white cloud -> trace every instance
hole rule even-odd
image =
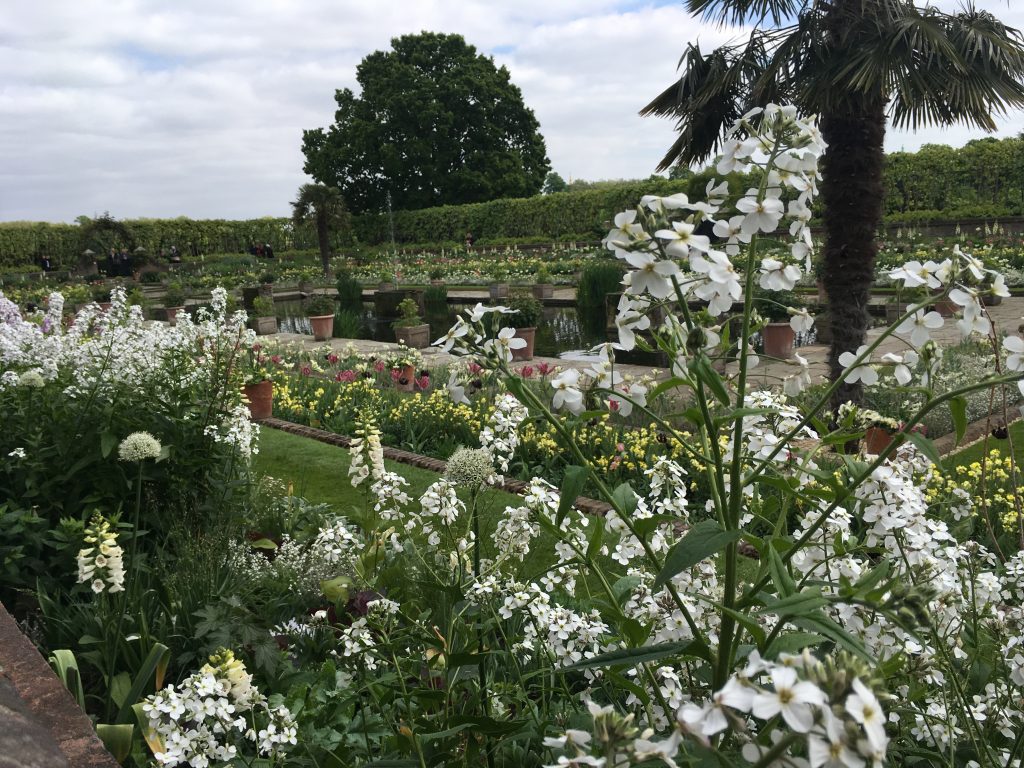
[[[640,118],[636,112],[675,78],[677,62],[687,43],[697,39],[708,49],[733,37],[737,32],[698,23],[685,12],[682,0],[656,3],[633,0],[460,0],[397,0],[385,4],[337,0],[183,0],[46,0],[40,3],[9,3],[0,10],[0,114],[0,219],[72,220],[76,215],[109,211],[116,216],[249,217],[286,214],[295,190],[302,182],[301,131],[333,121],[335,88],[355,87],[355,66],[370,51],[387,48],[392,37],[424,30],[456,32],[506,66],[540,121],[554,169],[563,175],[589,179],[647,176],[673,140],[672,121]],[[978,133],[964,129],[889,135],[889,149],[912,148],[929,141],[964,142]],[[1024,8],[1008,8],[1004,0],[982,0],[978,4],[1017,26],[1024,26]],[[1024,127],[1021,115],[1013,115],[1000,135],[1013,135]]]

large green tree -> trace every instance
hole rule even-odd
[[[549,168],[544,141],[539,132],[539,124],[504,67],[497,68],[491,58],[481,55],[460,36],[425,32],[393,39],[391,52],[377,51],[365,57],[356,70],[361,93],[358,97],[349,89],[337,90],[335,123],[327,128],[304,131],[305,171],[319,182],[342,188],[353,212],[385,210],[389,201],[396,210],[485,201],[502,197],[524,197],[539,193]]]
[[[828,148],[822,161],[825,240],[823,277],[830,304],[833,336],[829,363],[833,379],[843,372],[838,357],[863,343],[867,327],[867,305],[877,249],[875,238],[883,216],[883,143],[887,117],[898,127],[967,123],[990,131],[996,128],[993,115],[1024,104],[1024,50],[1020,34],[991,15],[969,7],[951,15],[909,0],[687,0],[691,12],[719,22],[753,26],[748,40],[705,53],[694,43],[684,52],[682,76],[641,112],[678,118],[680,135],[662,162],[662,167],[705,160],[713,154],[725,130],[750,108],[771,103],[795,103],[806,112],[819,114]],[[840,386],[836,402],[860,399],[860,383]]]
[[[324,278],[329,277],[330,267],[330,234],[332,229],[336,231],[350,228],[351,218],[347,210],[343,196],[338,188],[322,184],[304,184],[299,188],[297,199],[292,202],[293,221],[296,226],[312,224],[316,232]]]

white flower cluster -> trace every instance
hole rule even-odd
[[[352,440],[350,445],[351,461],[348,473],[353,487],[357,487],[368,478],[378,482],[385,471],[383,450],[380,433],[371,416],[366,416],[358,425],[355,432],[356,437]]]
[[[266,700],[252,684],[251,676],[231,651],[222,650],[210,658],[210,662],[178,686],[169,686],[145,700],[141,707],[149,720],[150,735],[160,745],[153,756],[161,766],[206,766],[212,763],[227,763],[240,757],[240,747],[246,741],[253,742],[258,756],[280,759],[288,746],[296,744],[296,723],[285,706],[270,707]]]
[[[120,460],[125,462],[138,463],[150,459],[155,459],[159,457],[162,449],[160,442],[149,432],[141,431],[130,434],[120,442],[118,452]]]
[[[754,651],[743,670],[732,678],[704,704],[688,703],[678,710],[677,717],[683,729],[704,741],[726,730],[738,712],[766,722],[778,718],[794,733],[805,735],[808,767],[837,766],[860,768],[866,764],[879,765],[883,763],[889,741],[885,728],[887,718],[870,684],[855,676],[845,685],[829,685],[829,675],[813,655],[783,656],[783,664],[765,661]],[[744,758],[755,763],[768,751],[752,740],[743,749]]]
[[[240,457],[247,460],[258,453],[260,426],[250,419],[248,407],[240,403],[230,408],[220,424],[208,424],[204,431],[205,435],[217,443],[225,444],[233,446]]]
[[[228,566],[254,584],[267,583],[282,585],[289,591],[307,598],[317,598],[322,592],[322,582],[341,576],[353,576],[356,571],[356,562],[362,550],[361,542],[350,524],[343,518],[336,518],[323,527],[311,541],[303,543],[285,534],[272,560],[247,542],[237,541],[230,546],[227,558]]]
[[[462,485],[472,488],[478,488],[490,482],[495,475],[492,455],[490,450],[483,448],[479,449],[459,448],[448,459],[444,478],[454,485]]]
[[[518,427],[528,417],[528,411],[511,393],[501,393],[494,400],[494,410],[479,435],[481,446],[490,451],[493,461],[503,473],[508,471],[509,463],[519,443]]]
[[[60,379],[64,397],[71,399],[90,397],[97,408],[120,401],[124,392],[146,394],[152,401],[174,403],[194,399],[196,391],[226,374],[221,366],[238,350],[250,347],[256,335],[245,328],[245,313],[225,314],[227,294],[221,287],[213,290],[212,311],[201,310],[196,321],[184,315],[175,326],[145,323],[140,308],[128,306],[123,287],[112,291],[112,307],[104,313],[94,304],[80,311],[73,324],[64,329],[61,315],[64,301],[59,293],[50,294],[43,325],[22,317],[15,305],[0,294],[0,387],[17,385],[38,387]],[[151,437],[128,437],[122,444],[119,454],[123,460],[135,462],[159,457],[159,442]],[[253,438],[245,439],[244,430],[228,425],[225,441],[242,449],[252,445]],[[248,417],[232,412],[234,421]]]
[[[124,591],[124,579],[123,550],[117,543],[117,533],[110,529],[110,523],[97,512],[92,518],[85,532],[84,541],[91,546],[79,550],[77,555],[78,583],[87,583],[95,594],[105,591],[115,593]]]

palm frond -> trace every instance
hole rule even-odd
[[[1024,106],[1024,39],[1018,31],[1001,23],[989,13],[970,9],[960,14],[938,14],[948,48],[924,48],[919,56],[895,75],[891,113],[894,126],[915,128],[930,124],[943,125],[960,122],[991,130],[997,128],[994,116],[1005,113],[1008,108]],[[944,55],[951,49],[952,55]]]
[[[807,6],[809,0],[688,0],[687,5],[689,11],[721,25],[737,25],[751,24],[758,27],[769,20],[772,25],[777,27],[801,13]]]
[[[704,55],[696,44],[689,47],[681,62],[685,70],[678,81],[660,94],[639,113],[644,116],[653,115],[675,117],[680,134],[661,161],[657,170],[664,170],[678,163],[688,164],[708,159],[719,146],[724,131],[753,105],[750,101],[751,86],[763,73],[767,57],[762,36],[753,33],[745,46],[723,46]]]

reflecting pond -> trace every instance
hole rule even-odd
[[[576,307],[544,307],[542,321],[537,330],[535,345],[535,355],[543,357],[556,357],[563,353],[589,349],[607,339],[603,313],[591,318]],[[338,338],[355,338],[391,342],[396,340],[391,324],[376,317],[373,302],[365,302],[361,315],[347,323],[336,316],[334,336]],[[311,335],[312,331],[301,301],[276,301],[275,306],[281,332]],[[467,305],[448,305],[448,311],[443,315],[427,313],[427,320],[431,327],[431,339],[441,338],[454,323],[457,314]],[[619,353],[617,357],[621,362],[649,365],[667,365],[659,356],[637,350],[629,353]],[[798,333],[794,345],[798,347],[816,343],[816,330],[812,329],[809,333]],[[761,353],[762,347],[760,334],[754,334],[752,340],[755,350]]]
[[[538,326],[535,343],[535,355],[545,357],[555,357],[564,352],[588,349],[605,340],[604,317],[587,318],[582,316],[575,307],[544,307],[542,323]],[[364,303],[358,322],[347,328],[336,318],[335,337],[369,339],[388,342],[395,342],[395,335],[390,323],[378,320],[372,303]],[[275,303],[280,331],[286,333],[311,334],[312,332],[301,301],[280,301]],[[443,315],[428,313],[426,320],[430,323],[432,339],[442,337],[454,323],[457,315],[464,308],[457,305],[449,305],[448,312]]]

